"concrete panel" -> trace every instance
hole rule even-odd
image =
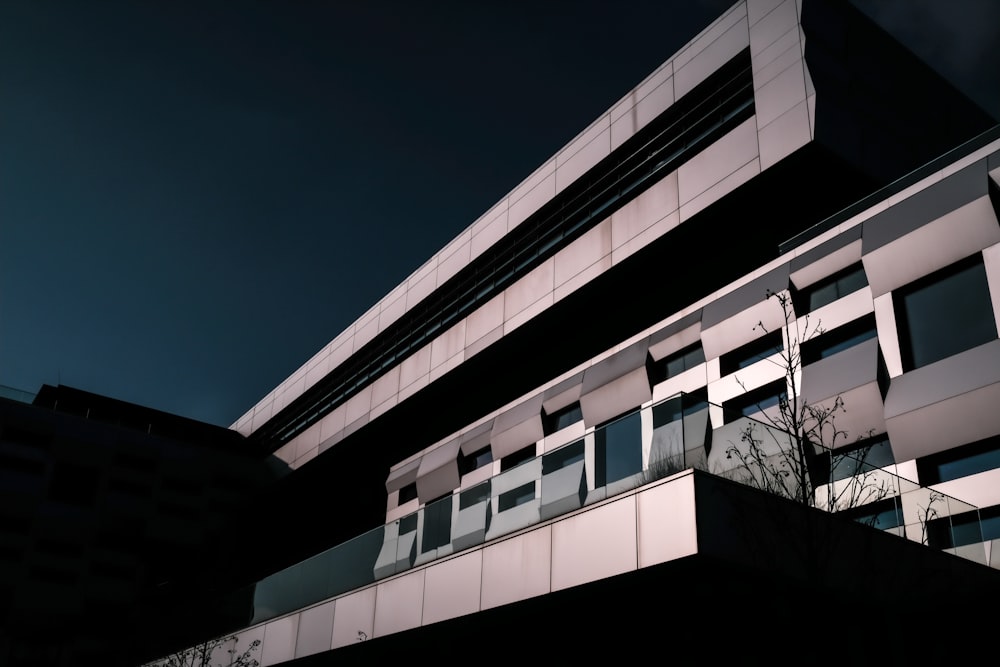
[[[697,530],[695,512],[694,477],[689,474],[639,493],[637,497],[638,555],[638,567],[646,567],[697,553]]]
[[[358,419],[365,416],[369,413],[371,406],[372,385],[367,385],[359,393],[350,398],[345,404],[345,412],[346,424],[349,425]]]
[[[831,413],[830,425],[843,433],[836,442],[826,441],[822,444],[828,447],[837,447],[847,445],[862,437],[885,432],[882,398],[877,381],[879,364],[878,339],[870,339],[826,358],[805,366],[802,370],[802,383],[801,398],[806,404],[833,410],[837,397],[843,401],[844,410]]]
[[[688,63],[722,36],[733,27],[739,25],[747,26],[747,8],[743,1],[733,6],[728,12],[716,19],[713,23],[694,38],[674,56],[672,60],[674,71]]]
[[[286,463],[290,464],[298,457],[296,442],[293,440],[274,452],[275,456]]]
[[[299,617],[298,630],[294,657],[298,658],[326,651],[331,649],[335,606],[335,602],[331,601],[302,611]]]
[[[746,4],[748,21],[751,27],[764,18],[773,10],[784,2],[784,0],[747,0]]]
[[[805,102],[806,96],[804,72],[801,61],[797,61],[763,85],[755,94],[755,107],[758,126],[765,127],[787,111],[797,105]]]
[[[596,426],[652,400],[652,392],[645,366],[643,366],[582,395],[580,401],[585,423],[589,426]]]
[[[484,251],[490,247],[506,234],[508,226],[507,222],[508,212],[506,207],[493,218],[487,222],[480,224],[473,228],[473,233],[470,244],[470,254],[472,258],[477,257]]]
[[[581,394],[583,373],[579,373],[569,378],[546,390],[543,395],[543,399],[542,408],[546,414],[551,414],[572,404],[578,401]]]
[[[807,103],[803,101],[787,111],[758,132],[761,169],[767,169],[808,143],[812,140]]]
[[[519,601],[550,592],[551,554],[551,526],[545,526],[483,548],[483,570],[481,608],[486,609]]]
[[[460,443],[460,439],[456,438],[427,452],[422,456],[416,482],[419,500],[423,503],[428,503],[442,495],[458,488],[460,482],[460,478],[457,461]]]
[[[712,382],[708,386],[708,397],[710,402],[720,404],[742,394],[785,377],[785,367],[780,354],[776,353],[746,367]]]
[[[508,320],[526,308],[552,292],[554,285],[554,258],[550,258],[515,283],[504,291],[504,319]]]
[[[341,405],[325,416],[320,421],[320,441],[321,443],[327,440],[335,434],[343,430],[346,425],[346,405]]]
[[[273,398],[269,402],[259,405],[255,409],[252,421],[252,430],[256,430],[270,419],[272,415],[273,402]]]
[[[628,496],[557,522],[552,527],[552,590],[559,590],[635,570],[637,566],[636,513],[635,496]]]
[[[903,461],[928,455],[939,451],[985,438],[1000,432],[1000,412],[995,407],[1000,404],[1000,340],[996,340],[906,373],[893,379],[885,401],[886,425],[896,460]]]
[[[464,356],[466,360],[485,349],[503,337],[503,325],[500,325],[467,345]]]
[[[802,339],[807,340],[818,330],[828,331],[854,320],[866,314],[873,312],[873,301],[869,287],[865,287],[820,308],[799,319],[798,324],[803,332]]]
[[[252,657],[259,660],[261,657],[261,651],[264,638],[265,629],[265,625],[259,625],[242,632],[237,635],[237,639],[233,647],[239,655],[248,650],[254,641],[261,641],[261,646],[255,651],[251,652]]]
[[[635,107],[634,113],[628,115],[635,119],[635,130],[641,129],[657,117],[674,103],[674,83],[673,78],[669,77],[647,93],[642,95]]]
[[[419,377],[411,383],[401,388],[398,397],[398,401],[401,402],[419,391],[428,385],[429,381],[429,374],[424,375]]]
[[[550,200],[556,193],[556,175],[554,171],[520,199],[511,203],[508,216],[508,230],[513,229]]]
[[[729,29],[682,65],[677,63],[681,56],[675,59],[675,70],[674,81],[675,95],[678,100],[689,92],[742,50],[749,46],[749,32],[745,20],[739,20]]]
[[[394,366],[381,377],[376,380],[372,385],[371,403],[375,406],[379,405],[391,398],[395,397],[399,388],[400,366]]]
[[[379,637],[421,626],[425,570],[418,570],[378,584],[376,594],[374,628],[374,636]]]
[[[1000,242],[1000,227],[988,196],[983,196],[891,242],[866,253],[863,257],[864,266],[873,293],[876,297],[907,284],[938,269],[943,268],[973,253]],[[864,234],[868,233],[867,225]]]
[[[406,387],[420,378],[426,376],[430,370],[431,350],[431,346],[429,343],[402,361],[400,365],[400,370],[399,385],[401,389]]]
[[[298,457],[295,461],[294,468],[298,468],[304,465],[317,456],[319,452],[319,448],[318,446],[307,451]]]
[[[664,63],[648,76],[633,90],[633,94],[624,99],[621,103],[614,105],[609,118],[613,121],[631,112],[636,103],[653,94],[673,78],[673,59]]]
[[[790,67],[797,64],[801,67],[805,67],[802,56],[802,47],[799,41],[799,31],[797,27],[788,31],[788,33],[766,49],[761,54],[752,57],[751,62],[755,92]]]
[[[482,550],[477,550],[470,553],[435,564],[426,570],[425,581],[423,616],[423,624],[429,624],[479,611],[482,574]]]
[[[365,638],[372,638],[374,634],[374,620],[376,600],[376,587],[369,587],[337,599],[333,627],[331,648],[338,648],[343,646],[352,645]]]
[[[612,251],[612,265],[617,264],[679,225],[680,221],[680,212],[676,210],[668,215],[617,248]]]
[[[602,259],[607,257],[607,267],[610,268],[610,259],[612,235],[610,220],[605,220],[585,233],[569,245],[558,252],[553,259],[554,286],[561,285],[574,276]]]
[[[760,173],[760,162],[756,156],[757,142],[755,119],[751,118],[733,132],[738,132],[739,141],[733,141],[733,152],[717,152],[713,149],[720,144],[715,144],[698,155],[709,157],[682,165],[679,171],[680,221],[684,222],[708,206]],[[735,162],[735,154],[751,151],[755,154],[748,162]]]
[[[353,351],[353,332],[350,336],[344,336],[342,340],[336,340],[330,346],[331,349],[328,361],[328,370],[332,370],[341,364],[349,358]]]
[[[641,233],[677,209],[679,205],[678,193],[677,172],[673,171],[647,190],[619,210],[612,214],[610,223],[612,247],[617,248],[636,237]]]
[[[658,402],[676,395],[681,392],[690,393],[707,386],[708,382],[707,364],[701,364],[689,369],[654,386],[653,391],[653,401]]]
[[[612,267],[613,263],[613,253],[610,252],[595,263],[584,269],[555,287],[552,296],[552,302],[554,303],[559,301],[583,286],[589,283]]]
[[[648,350],[651,357],[657,361],[661,360],[680,350],[700,341],[701,323],[699,318],[691,324],[682,328],[659,340],[652,336]]]
[[[554,303],[554,294],[550,292],[540,299],[518,313],[506,319],[504,326],[504,335],[508,334],[516,328],[529,321],[549,307]]]
[[[784,314],[780,305],[775,298],[767,298],[765,292],[761,291],[758,303],[727,318],[719,324],[712,326],[706,326],[713,319],[709,308],[716,304],[710,304],[706,307],[701,337],[706,358],[715,358],[755,340],[766,333],[781,329],[784,324]],[[752,283],[747,287],[753,287],[756,283]],[[722,307],[721,300],[716,302]]]
[[[232,428],[245,437],[250,435],[251,431],[252,417],[252,413],[244,414],[232,427]]]
[[[408,285],[406,296],[406,306],[408,310],[412,308],[433,292],[437,285],[435,272],[431,272],[418,280]],[[355,349],[358,349],[356,344]]]
[[[296,443],[295,458],[298,458],[311,449],[318,447],[320,440],[320,436],[321,422],[316,422],[292,440]]]
[[[431,344],[431,360],[430,364],[431,370],[460,353],[464,350],[466,337],[466,322],[464,319],[436,337]]]
[[[544,163],[516,187],[511,192],[509,196],[510,207],[511,206],[526,196],[539,185],[549,179],[554,175],[556,166],[556,159],[553,157]]]
[[[471,257],[471,240],[457,247],[450,255],[445,258],[440,259],[437,274],[437,281],[439,286],[455,275],[462,269],[469,264]]]
[[[379,315],[378,328],[380,332],[384,330],[406,312],[406,306],[405,291],[399,297],[392,301],[384,303]]]
[[[473,313],[466,318],[466,344],[471,344],[502,325],[504,320],[504,294],[501,293],[476,309]]]
[[[903,373],[898,333],[895,317],[895,311],[891,294],[886,294],[873,298],[873,304],[879,341],[889,378],[895,378]]]
[[[637,129],[637,117],[633,106],[630,112],[612,122],[611,129],[611,149],[615,150],[634,135]]]
[[[758,54],[779,40],[790,30],[798,28],[798,19],[795,0],[784,0],[757,21],[753,23],[749,33],[751,55]]]
[[[290,660],[295,657],[295,648],[299,617],[297,613],[266,624],[261,649],[261,667],[265,667]]]

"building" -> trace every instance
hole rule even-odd
[[[748,650],[755,615],[770,618],[797,640],[814,630],[814,605],[841,619],[857,613],[857,597],[881,624],[861,640],[867,651],[886,650],[880,638],[909,632],[928,612],[943,636],[982,629],[941,611],[1000,592],[993,549],[1000,527],[1000,357],[997,314],[1000,301],[1000,135],[988,117],[851,7],[823,0],[747,0],[733,6],[243,416],[234,427],[260,455],[273,453],[294,469],[242,519],[263,537],[251,557],[233,549],[217,579],[220,591],[252,589],[252,605],[242,626],[158,629],[157,651],[191,637],[234,636],[220,651],[259,640],[261,663],[323,664],[390,656],[422,646],[512,660],[521,648],[509,635],[552,637],[564,657],[586,657],[596,641],[628,642],[628,651],[643,652],[647,641],[710,643],[720,628],[734,642],[711,648],[738,657]],[[863,461],[809,474],[815,492],[873,472],[882,492],[846,509],[867,527],[734,484],[748,427],[779,448],[790,440],[766,426],[784,397],[796,396],[815,406],[843,406],[833,458],[858,450]],[[689,603],[651,617],[636,600],[669,594]],[[912,645],[899,655],[953,655],[954,645]],[[791,374],[779,355],[795,348],[803,355]],[[787,295],[790,312],[769,294]]]

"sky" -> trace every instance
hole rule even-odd
[[[588,0],[544,2],[218,2],[211,0],[0,0],[0,385],[34,392],[43,384],[64,384],[221,425],[229,425],[577,134],[732,3],[727,0],[631,3]],[[989,0],[856,0],[862,9],[992,113],[1000,117],[1000,4]]]

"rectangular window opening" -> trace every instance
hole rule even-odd
[[[834,274],[800,290],[793,291],[793,303],[796,313],[803,314],[810,312],[835,301],[868,285],[867,278],[862,263],[858,262]]]
[[[747,367],[765,358],[782,351],[783,347],[781,330],[768,333],[745,345],[722,355],[720,359],[720,375],[727,375]]]

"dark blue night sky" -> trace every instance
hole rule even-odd
[[[634,3],[588,2],[500,3],[115,1],[0,0],[0,384],[36,392],[42,383],[60,383],[227,426],[506,193],[731,3],[719,1]],[[858,3],[995,115],[1000,115],[1000,5],[989,0],[865,2]]]

